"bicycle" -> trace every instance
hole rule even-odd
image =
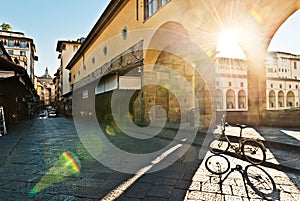
[[[247,161],[255,165],[258,165],[263,163],[266,159],[266,149],[261,140],[257,139],[247,138],[242,137],[242,134],[243,130],[248,126],[244,125],[236,124],[236,126],[240,128],[240,133],[238,143],[238,145],[233,144],[229,139],[226,134],[226,127],[230,125],[225,121],[225,116],[223,116],[221,120],[221,133],[218,138],[213,140],[209,145],[209,149],[212,153],[217,154],[221,154],[226,152],[229,148],[229,147],[233,149],[235,153],[236,153],[243,156]]]
[[[211,155],[206,159],[205,164],[206,169],[211,173],[218,175],[220,179],[219,183],[221,192],[222,194],[222,185],[227,178],[228,178],[230,174],[237,171],[242,175],[247,197],[250,201],[250,199],[246,183],[255,193],[259,196],[265,199],[269,200],[273,200],[278,199],[278,191],[275,183],[271,176],[263,169],[253,164],[245,166],[245,170],[241,165],[238,164],[230,170],[230,162],[225,156],[217,154],[218,155]],[[224,177],[221,175],[227,173]]]

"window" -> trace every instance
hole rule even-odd
[[[21,41],[19,46],[21,47],[19,48],[26,48],[26,43]]]
[[[8,47],[14,47],[14,41],[10,40],[8,42]]]
[[[241,87],[244,87],[244,83],[242,81],[240,84]]]
[[[297,67],[297,62],[294,62],[294,68],[296,71]]]
[[[227,83],[230,85],[228,86],[232,86],[232,83],[231,82]]]
[[[76,45],[73,46],[73,51],[77,51],[78,50],[78,46]]]
[[[289,87],[291,90],[292,87],[290,83]]]
[[[155,13],[157,12],[159,8],[163,6],[169,1],[171,0],[145,0],[145,4],[144,2],[145,8],[145,19],[149,18],[150,17]]]
[[[280,84],[279,87],[282,88],[282,84]]]
[[[273,88],[273,84],[271,84],[271,88]]]
[[[20,56],[26,56],[26,52],[24,51],[20,51]]]
[[[8,50],[8,54],[11,55],[15,54],[14,53],[14,51],[12,50]]]

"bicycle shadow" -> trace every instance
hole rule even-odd
[[[228,186],[233,191],[232,194],[236,194],[238,192],[248,199],[248,200],[259,199],[261,198],[265,200],[280,200],[280,190],[276,186],[275,182],[271,175],[267,173],[264,169],[256,165],[248,165],[243,168],[240,164],[236,164],[236,166],[230,169],[230,164],[229,159],[222,155],[212,155],[206,159],[205,164],[206,169],[211,173],[216,175],[219,179],[218,184],[219,184],[220,192],[224,199],[228,198]],[[236,176],[231,178],[230,175],[236,172],[240,173],[243,182],[239,181]],[[244,194],[237,189],[243,186],[245,190]],[[238,182],[240,185],[236,186]],[[235,180],[233,181],[227,181],[229,180]]]

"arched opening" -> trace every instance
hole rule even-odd
[[[244,90],[240,90],[238,94],[238,105],[239,109],[246,109],[246,92]]]
[[[275,108],[276,99],[275,94],[275,93],[272,89],[269,93],[269,108]]]
[[[290,90],[287,94],[287,107],[294,107],[295,105],[295,96],[293,92],[291,91]]]
[[[230,90],[227,91],[226,96],[226,109],[235,109],[235,95],[234,91],[230,89]]]
[[[279,108],[283,108],[284,106],[284,95],[283,91],[279,91],[278,96],[278,106]]]

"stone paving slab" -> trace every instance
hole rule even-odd
[[[31,125],[19,130],[24,132],[15,132],[0,138],[0,143],[10,144],[11,146],[3,146],[3,150],[8,149],[0,166],[0,200],[74,200],[78,201],[111,200],[138,200],[142,201],[147,200],[155,201],[166,200],[248,200],[247,196],[252,200],[265,200],[269,197],[260,195],[247,184],[248,196],[241,175],[237,172],[232,173],[222,184],[222,192],[219,183],[220,177],[207,171],[204,165],[205,159],[199,159],[198,155],[200,148],[197,144],[191,146],[184,156],[170,166],[160,171],[141,175],[126,174],[111,170],[92,158],[80,142],[73,124],[72,119],[59,118],[51,119],[36,119]],[[277,170],[271,167],[259,166],[270,175],[276,186],[276,190],[268,196],[274,200],[299,200],[300,177],[298,173]],[[81,163],[80,173],[67,176],[61,167],[55,168],[55,165],[65,151],[71,152],[78,156]],[[272,158],[277,160],[280,165],[287,156],[298,157],[297,153],[292,152],[288,155],[288,150],[281,150],[269,148]],[[229,160],[232,168],[237,164],[247,167],[249,163],[232,156],[225,155]],[[40,189],[32,195],[29,194],[36,185],[40,185]],[[17,137],[14,139],[8,140],[10,137]],[[296,159],[293,164],[297,164]]]

